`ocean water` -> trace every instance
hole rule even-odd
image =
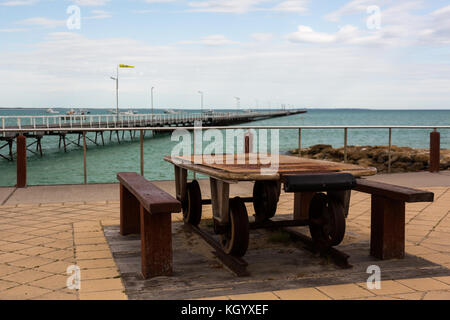
[[[304,114],[253,122],[241,125],[281,125],[317,126],[334,125],[419,125],[429,126],[450,125],[450,110],[438,111],[431,110],[405,111],[365,110],[323,110],[310,110]],[[29,153],[28,158],[28,185],[69,184],[83,184],[83,150],[75,145],[68,146],[69,152],[65,153],[62,149],[58,149],[58,137],[43,137],[42,144],[44,156],[42,157]],[[88,143],[87,160],[88,183],[105,183],[116,182],[116,173],[126,171],[140,172],[140,147],[138,135],[131,141],[128,131],[122,144],[117,143],[114,136],[110,143],[109,138],[109,133],[105,133],[106,146],[98,146]],[[153,136],[149,133],[145,140],[144,148],[145,168],[145,177],[151,180],[168,180],[174,178],[173,167],[164,161],[163,156],[170,155],[172,147],[178,142],[172,142],[169,134]],[[336,148],[344,145],[344,130],[302,130],[302,146],[306,147],[317,144],[329,144]],[[409,129],[393,129],[392,136],[392,144],[400,146],[408,146],[416,148],[429,148],[429,130]],[[350,129],[348,136],[348,145],[388,145],[388,129],[373,129],[369,130],[355,129]],[[16,182],[16,168],[15,163],[0,159],[0,186],[13,186]],[[280,130],[280,151],[284,152],[298,147],[298,130]],[[7,115],[45,115],[44,110],[18,110],[0,109],[0,116]],[[450,149],[450,130],[444,128],[441,132],[441,148]],[[92,114],[107,114],[107,110],[98,110],[90,110]],[[3,148],[0,153],[7,154],[7,148]],[[74,135],[68,139],[76,140],[78,136]],[[140,113],[149,113],[145,110],[136,110]],[[88,135],[93,141],[95,134]],[[68,110],[56,109],[64,113]],[[0,140],[0,147],[4,144]]]

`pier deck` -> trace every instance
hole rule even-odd
[[[201,122],[203,127],[218,126],[226,126],[267,119],[288,116],[308,112],[305,110],[284,110],[280,111],[260,112],[207,113],[197,114],[190,113],[162,114],[112,115],[74,115],[68,116],[64,115],[40,116],[4,116],[0,118],[2,132],[0,132],[0,149],[6,149],[7,153],[0,153],[0,157],[10,161],[14,160],[13,144],[20,131],[28,138],[33,140],[27,147],[28,151],[43,156],[41,141],[44,136],[59,136],[59,148],[64,148],[65,153],[69,145],[73,144],[81,147],[81,139],[83,132],[95,132],[95,140],[88,137],[86,139],[98,146],[100,138],[103,146],[105,142],[104,131],[109,131],[109,141],[115,135],[119,144],[121,140],[118,130],[114,132],[114,129],[130,128],[130,139],[134,138],[136,134],[135,128],[152,128],[171,127],[175,129],[181,127],[193,127],[197,122]],[[78,135],[75,139],[68,138],[67,135]],[[122,130],[122,141],[126,132]],[[156,129],[153,134],[159,134]],[[30,148],[35,145],[35,150]],[[37,132],[33,130],[42,130]],[[47,129],[49,131],[41,131]]]

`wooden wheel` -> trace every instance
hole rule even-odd
[[[187,184],[186,196],[186,200],[183,204],[183,218],[185,223],[191,224],[195,226],[199,225],[202,215],[202,200],[200,187],[197,181],[195,180]]]
[[[254,186],[253,193],[253,203],[255,214],[256,221],[263,221],[267,220],[271,218],[275,215],[279,199],[278,188],[277,182],[273,181],[256,181]]]
[[[309,215],[310,221],[310,225],[309,225],[311,236],[314,242],[320,245],[328,247],[339,245],[344,238],[346,226],[344,208],[341,202],[329,199],[329,197],[323,193],[317,193],[311,201]]]
[[[226,253],[238,257],[244,256],[248,248],[249,240],[249,225],[248,216],[244,201],[241,198],[237,197],[230,201],[230,222],[225,233],[221,235],[221,243],[223,248]]]

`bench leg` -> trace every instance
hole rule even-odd
[[[142,273],[145,279],[146,278],[161,276],[168,276],[172,275],[172,267],[173,263],[172,246],[171,215],[169,214],[157,214],[153,215],[148,212],[141,206],[140,210],[141,228],[141,257]]]
[[[140,205],[137,199],[121,184],[120,187],[120,231],[121,235],[125,236],[131,234],[140,234]]]
[[[402,201],[394,200],[375,195],[372,195],[371,214],[371,245],[370,254],[375,257],[383,260],[399,258],[400,259],[404,258],[405,250],[405,203]]]

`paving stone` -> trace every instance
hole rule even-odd
[[[27,257],[27,258],[10,262],[10,265],[27,268],[35,268],[37,267],[46,265],[53,262],[54,260],[44,258],[40,257]]]
[[[106,258],[111,258],[112,260],[112,255],[110,251],[108,250],[103,250],[101,251],[91,251],[81,252],[77,252],[76,256],[77,260],[88,260]]]
[[[369,291],[360,287],[355,284],[344,284],[340,285],[336,285],[317,287],[317,289],[333,299],[341,300],[342,299],[352,299],[356,298],[369,297],[374,295]]]
[[[403,294],[393,295],[391,296],[392,298],[404,300],[422,300],[425,294],[425,292],[416,292],[414,293]]]
[[[2,291],[21,285],[18,283],[9,281],[1,280],[0,281],[0,300],[1,298],[1,291]]]
[[[80,252],[96,251],[109,250],[109,246],[106,244],[95,244],[93,245],[77,245],[76,248],[77,253]]]
[[[46,253],[54,251],[56,249],[40,246],[36,246],[17,251],[16,252],[16,253],[29,256],[40,256]]]
[[[415,292],[414,290],[397,282],[390,280],[386,280],[388,281],[381,281],[381,289],[370,289],[367,287],[367,283],[357,283],[359,286],[367,290],[376,295],[390,295]]]
[[[51,274],[35,270],[26,270],[7,275],[8,276],[2,276],[2,279],[8,281],[16,282],[18,283],[25,284],[38,280],[45,278],[50,276]]]
[[[437,280],[430,278],[420,278],[418,279],[413,279],[395,280],[395,281],[400,283],[415,290],[420,291],[442,290],[446,290],[450,289],[449,285]]]
[[[97,292],[109,291],[116,290],[122,290],[123,292],[124,288],[121,279],[101,279],[97,280],[82,280],[80,293]]]
[[[51,301],[58,300],[64,300],[62,301],[69,300],[78,300],[78,298],[76,292],[72,293],[68,293],[59,291],[55,291],[37,297],[32,300],[53,300]]]
[[[52,250],[52,251],[41,255],[41,257],[47,258],[55,260],[66,260],[72,258],[70,259],[75,259],[73,250]]]
[[[26,258],[28,257],[25,255],[20,254],[16,253],[3,253],[5,254],[0,254],[0,261],[2,261],[4,263],[8,263]]]
[[[10,243],[6,244],[0,246],[0,250],[4,252],[15,252],[21,250],[27,249],[33,247],[30,245],[19,243],[14,243],[8,242]]]
[[[114,290],[116,291],[93,292],[80,292],[79,294],[80,300],[127,300],[127,298],[126,294],[119,290]]]
[[[97,259],[93,260],[83,260],[78,262],[78,266],[82,269],[90,269],[103,268],[116,267],[116,265],[113,259]]]
[[[249,300],[247,301],[254,300],[280,300],[274,293],[270,292],[261,292],[257,293],[242,294],[236,295],[231,295],[228,297],[232,300]]]
[[[444,291],[435,291],[427,292],[424,297],[423,300],[450,300],[450,290],[446,290]]]
[[[215,301],[213,300],[218,301],[226,301],[231,299],[227,296],[216,296],[218,297],[213,297],[198,299],[199,300],[203,300],[210,301],[208,300]]]
[[[299,289],[286,290],[276,291],[272,292],[281,299],[284,300],[331,300],[331,298],[325,295],[325,294],[314,288],[303,288]]]
[[[55,274],[65,274],[67,273],[67,269],[72,265],[74,265],[69,262],[61,261],[58,261],[39,267],[38,270]]]
[[[18,272],[23,270],[23,268],[17,267],[12,266],[4,264],[5,263],[0,263],[0,277],[4,278],[4,276]]]
[[[435,280],[443,282],[449,285],[450,285],[450,276],[445,276],[443,277],[436,277],[432,278],[435,279]]]
[[[121,276],[116,268],[99,268],[97,269],[92,269],[82,270],[81,273],[81,278],[84,280],[109,279],[107,278],[118,278]]]
[[[1,298],[7,300],[27,300],[35,298],[51,292],[50,290],[35,287],[26,285],[20,285],[22,286],[15,287],[11,289],[4,291],[1,294]]]
[[[34,286],[51,290],[57,290],[67,288],[67,284],[68,274],[67,276],[57,275],[53,275],[51,276],[40,280],[34,281],[31,284]]]

